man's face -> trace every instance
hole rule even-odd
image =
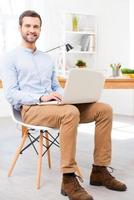
[[[41,29],[40,25],[40,21],[39,18],[35,17],[24,17],[22,22],[22,26],[20,26],[20,31],[21,35],[24,40],[25,41],[29,43],[35,43],[36,41],[39,37]]]

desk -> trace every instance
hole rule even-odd
[[[134,89],[134,79],[132,78],[108,78],[105,80],[104,89]],[[59,77],[58,78],[58,79],[62,87],[64,87],[66,80],[65,78]],[[0,79],[0,88],[2,88],[2,82]]]
[[[134,79],[132,78],[124,78],[120,77],[122,78],[106,78],[104,86],[104,89],[134,89]],[[62,87],[66,86],[65,85],[66,79],[62,77],[58,77],[58,79]]]

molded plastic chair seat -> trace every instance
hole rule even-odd
[[[17,150],[13,161],[8,173],[8,176],[11,176],[13,170],[18,159],[20,154],[25,150],[32,145],[34,149],[38,156],[37,169],[37,189],[41,188],[40,187],[40,182],[42,166],[42,158],[47,152],[48,164],[49,168],[51,168],[50,148],[53,145],[59,147],[59,143],[57,140],[59,136],[59,129],[50,128],[50,127],[41,126],[37,126],[29,124],[23,123],[20,111],[15,110],[12,106],[11,108],[12,112],[11,111],[12,117],[12,118],[15,122],[23,127],[25,131],[23,131],[21,142]],[[34,137],[33,130],[37,131],[38,129],[39,133],[38,136]],[[30,142],[26,147],[24,147],[27,137],[29,138]],[[35,142],[39,142],[38,151],[37,150],[34,144]],[[57,133],[56,137],[49,133],[51,132],[55,132]],[[43,139],[44,137],[46,141],[46,143],[44,146]],[[45,150],[43,153],[43,148],[45,148]],[[32,130],[32,134],[31,132]]]
[[[17,123],[21,125],[30,129],[40,130],[47,129],[49,131],[58,131],[59,129],[47,127],[45,126],[41,126],[33,125],[22,122],[22,120],[21,113],[17,110],[15,110],[12,106],[12,114],[11,112],[12,116],[12,119]]]

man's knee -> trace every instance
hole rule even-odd
[[[78,121],[79,123],[80,117],[80,113],[77,107],[73,105],[68,105],[65,114],[64,112],[65,117],[66,117],[71,120],[76,121]]]
[[[113,113],[112,107],[110,105],[103,103],[101,103],[100,106],[100,112],[104,115],[112,119]]]

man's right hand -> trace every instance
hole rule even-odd
[[[53,92],[48,95],[42,96],[41,95],[40,100],[41,102],[45,102],[53,100],[60,101],[62,100],[62,96],[58,93],[57,92]]]

